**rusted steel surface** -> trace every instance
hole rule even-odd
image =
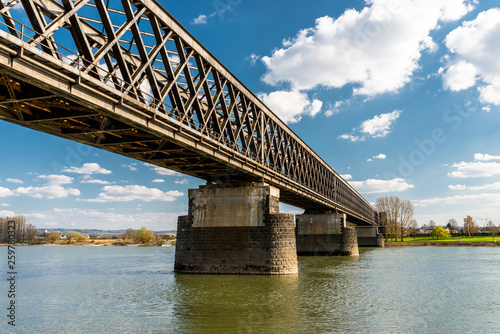
[[[102,0],[13,0],[5,4],[0,2],[0,109],[0,118],[15,123],[110,151],[217,183],[264,181],[280,189],[283,202],[314,211],[338,211],[346,213],[354,223],[374,225],[378,223],[377,213],[365,199],[330,167],[164,9],[154,0],[124,0],[111,2]]]

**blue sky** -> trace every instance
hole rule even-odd
[[[412,201],[420,226],[432,220],[444,225],[451,217],[461,223],[466,215],[472,215],[483,226],[485,218],[500,222],[500,113],[500,9],[497,1],[440,0],[290,1],[195,0],[189,2],[172,0],[159,2],[248,87],[255,93],[327,162],[372,203],[380,196],[393,195]],[[175,229],[177,216],[187,211],[187,189],[197,187],[204,181],[157,168],[117,155],[0,121],[1,154],[0,175],[0,216],[26,215],[31,223],[40,228],[58,227],[115,229],[146,226],[156,230]],[[287,212],[301,212],[291,207],[282,207]]]

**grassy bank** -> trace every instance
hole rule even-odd
[[[500,246],[500,238],[495,238],[495,240],[490,236],[478,236],[470,237],[464,236],[445,238],[435,239],[430,236],[428,237],[421,237],[411,238],[413,237],[404,238],[404,242],[399,241],[395,242],[394,239],[389,238],[385,245],[390,247],[391,246]]]

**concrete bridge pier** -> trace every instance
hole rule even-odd
[[[356,229],[357,230],[358,244],[359,247],[384,247],[384,241],[383,234],[379,233],[377,226],[357,226]]]
[[[296,217],[296,232],[297,254],[308,256],[358,256],[358,245],[356,228],[347,223],[345,214],[331,213],[315,214],[305,213]]]
[[[296,245],[293,214],[279,214],[279,190],[263,183],[247,185],[205,185],[189,191],[189,208],[188,215],[179,217],[178,221],[175,260],[175,271],[179,273],[206,274],[298,274]]]

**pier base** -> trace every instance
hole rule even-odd
[[[296,232],[297,254],[301,256],[359,256],[356,228],[347,225],[345,214],[308,214],[297,215],[296,224]]]
[[[231,187],[215,185],[208,185],[189,190],[189,215],[179,217],[178,222],[175,261],[175,271],[179,273],[206,274],[294,274],[298,273],[293,215],[279,213],[279,189],[263,184]]]
[[[384,247],[384,241],[383,234],[378,233],[378,227],[372,227],[358,226],[357,228],[356,226],[358,241],[358,247]]]

